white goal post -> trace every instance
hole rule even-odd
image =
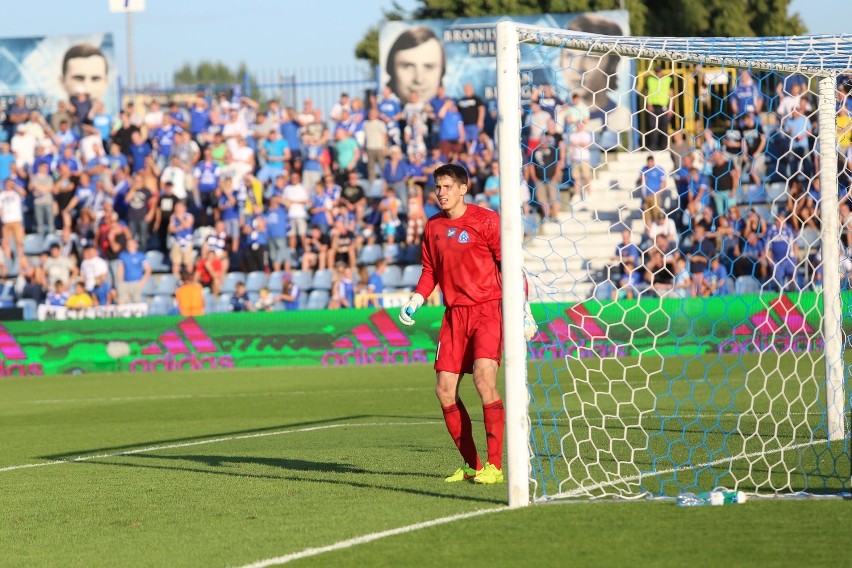
[[[520,55],[523,44],[539,49],[568,50],[641,59],[781,73],[800,73],[817,83],[818,152],[822,157],[836,156],[835,103],[838,76],[852,68],[852,36],[784,38],[659,38],[607,36],[536,27],[504,21],[497,24],[497,141],[500,182],[506,420],[508,506],[520,507],[541,499],[564,496],[600,496],[599,488],[631,486],[614,494],[626,498],[644,493],[634,482],[656,468],[662,471],[665,461],[601,471],[578,483],[580,491],[567,491],[560,482],[557,490],[535,495],[535,450],[531,441],[530,388],[528,380],[529,350],[523,336],[525,286],[519,275],[525,270],[524,184],[523,169],[529,158],[522,152],[520,136],[522,129],[522,69]],[[819,221],[821,249],[821,287],[817,294],[821,303],[822,375],[814,388],[822,393],[818,408],[824,412],[822,427],[827,441],[846,443],[845,456],[849,453],[847,438],[849,397],[844,390],[844,336],[842,327],[844,310],[841,294],[841,229],[838,212],[838,161],[834,159],[819,160],[819,208],[824,213]],[[565,301],[564,297],[548,297],[548,285],[531,275],[529,297],[532,302]],[[775,492],[791,492],[787,485],[754,481],[755,492],[765,487]],[[563,394],[564,409],[560,419],[572,424],[571,410]],[[622,441],[616,432],[604,443],[616,448]],[[709,453],[709,464],[732,459],[725,450],[721,461]],[[563,438],[557,453],[565,454],[571,450]],[[559,455],[570,473],[570,457]],[[640,370],[647,360],[641,354],[636,365]],[[651,408],[636,407],[639,415],[650,412]],[[732,394],[751,393],[751,385]],[[625,450],[625,459],[630,459],[635,447]],[[805,414],[815,409],[804,401]],[[630,395],[638,398],[644,394],[636,390]],[[841,482],[848,489],[851,480],[847,478]],[[654,376],[645,377],[647,389]],[[758,412],[761,407],[749,405],[749,409]]]

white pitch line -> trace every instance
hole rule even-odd
[[[296,429],[221,437],[190,442],[153,446],[112,453],[83,456],[61,460],[47,462],[23,464],[0,467],[0,473],[23,469],[56,465],[138,454],[164,450],[189,447],[236,440],[241,440],[288,434],[302,433],[340,428],[356,427],[411,426],[434,425],[438,422],[433,422],[365,423],[356,423],[334,424]]]
[[[304,550],[273,558],[262,560],[242,566],[241,568],[264,568],[288,563],[292,561],[340,550],[375,541],[387,537],[408,533],[422,529],[489,514],[512,510],[507,507],[500,507],[491,509],[483,509],[436,519],[379,532],[368,534],[320,547],[304,549]]]
[[[643,478],[664,475],[706,467],[710,467],[732,462],[738,460],[795,450],[818,443],[824,443],[826,440],[814,440],[809,442],[779,448],[772,450],[755,452],[722,458],[702,464],[689,465],[665,470],[646,472],[640,474],[611,481],[599,483],[591,486],[587,486],[550,496],[550,498],[569,498],[579,496],[587,492],[605,488],[624,483],[629,483],[639,481]]]

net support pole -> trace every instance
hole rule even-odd
[[[844,394],[842,349],[843,343],[841,323],[843,314],[840,290],[840,272],[839,267],[840,247],[836,145],[836,79],[833,74],[819,78],[818,91],[819,101],[818,112],[819,134],[821,217],[821,240],[823,259],[823,332],[825,344],[825,364],[826,420],[828,439],[832,441],[844,439]]]
[[[497,26],[497,46],[498,140],[500,178],[503,331],[504,345],[505,401],[508,488],[508,503],[510,507],[526,507],[530,501],[529,470],[529,448],[528,391],[526,381],[526,344],[523,336],[524,304],[525,295],[523,279],[523,236],[521,192],[520,108],[519,42],[517,28],[510,22],[499,22]]]

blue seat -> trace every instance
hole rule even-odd
[[[154,278],[148,278],[143,286],[142,291],[142,295],[146,297],[150,297],[156,295],[157,283]]]
[[[174,305],[174,301],[172,296],[159,294],[154,296],[149,307],[149,315],[168,315]]]
[[[383,258],[383,253],[382,246],[378,244],[367,244],[362,248],[359,260],[359,264],[375,264],[379,259]]]
[[[752,276],[739,276],[735,282],[735,294],[739,295],[758,294],[761,292],[760,282]]]
[[[383,284],[385,288],[399,288],[402,284],[402,271],[397,265],[389,265],[381,275]]]
[[[330,291],[332,287],[333,278],[330,270],[318,270],[314,273],[310,287],[313,290],[321,290]]]
[[[262,271],[253,271],[248,274],[245,283],[247,292],[251,293],[259,291],[262,288],[267,286],[267,281],[268,279],[266,273]]]
[[[402,272],[401,286],[408,288],[412,288],[416,287],[422,272],[422,265],[409,265],[404,268]]]
[[[158,279],[155,290],[155,295],[161,295],[172,296],[175,292],[178,286],[177,280],[173,274],[161,274]]]
[[[394,263],[398,262],[400,257],[401,251],[400,246],[396,243],[384,245],[383,256],[388,263]]]
[[[313,277],[311,271],[302,271],[301,270],[293,272],[293,281],[299,288],[307,294],[307,291],[311,289],[312,281]]]
[[[208,289],[204,289],[203,294],[203,298],[205,309],[205,313],[215,313],[216,309],[216,296]]]
[[[286,271],[282,271],[278,270],[280,271],[275,271],[270,274],[266,285],[270,292],[277,293],[281,292],[283,288],[283,277]]]
[[[41,234],[28,234],[24,236],[23,247],[23,251],[26,256],[37,256],[44,252],[44,243]]]
[[[236,284],[239,282],[245,282],[246,278],[245,273],[241,272],[229,272],[226,276],[220,289],[220,292],[223,293],[233,294],[236,288]]]
[[[327,308],[330,296],[327,290],[316,289],[310,292],[305,308],[309,310],[323,310]]]
[[[170,267],[165,261],[165,256],[160,250],[150,250],[145,253],[146,260],[150,266],[153,273],[167,273],[170,271]]]
[[[221,293],[217,301],[216,306],[216,313],[227,313],[231,311],[231,305],[230,303],[233,295],[229,293]]]

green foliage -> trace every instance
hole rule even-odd
[[[715,36],[736,37],[800,35],[808,31],[797,13],[789,14],[790,0],[624,0],[625,9],[629,10],[631,35],[640,35],[686,37],[690,36],[709,37]],[[419,0],[419,7],[407,14],[395,1],[392,10],[385,12],[383,21],[406,19],[441,19],[501,14],[512,15],[525,15],[545,13],[565,13],[619,9],[621,0]],[[356,58],[368,60],[372,65],[378,64],[378,34],[380,25],[369,28],[355,49]]]
[[[246,76],[252,86],[250,92],[245,94],[255,100],[259,97],[259,92],[254,86],[258,81],[251,75],[245,62],[241,62],[235,70],[220,61],[215,62],[204,60],[193,67],[190,63],[186,63],[174,73],[174,82],[176,87],[183,87],[187,86],[194,87],[200,85],[222,88],[229,87],[236,84],[244,85]]]

